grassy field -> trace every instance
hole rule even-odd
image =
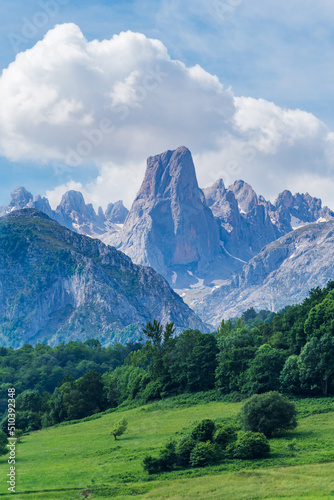
[[[192,469],[150,476],[143,472],[141,462],[146,454],[155,454],[170,437],[180,436],[204,418],[229,421],[234,420],[240,408],[240,403],[215,402],[201,403],[192,406],[182,405],[180,399],[107,414],[98,419],[41,430],[27,435],[17,447],[17,485],[15,498],[29,499],[66,500],[88,498],[95,499],[116,497],[120,499],[139,498],[183,499],[274,499],[278,498],[301,499],[334,498],[334,399],[304,400],[296,403],[300,411],[299,425],[296,430],[271,440],[272,453],[269,459],[252,461],[226,460],[217,465],[201,469]],[[128,432],[117,441],[110,435],[111,424],[125,416],[128,421]],[[0,498],[10,498],[14,496],[7,493],[6,476],[9,470],[6,457],[0,457],[1,477]],[[293,439],[297,440],[297,450],[292,454],[287,445]]]

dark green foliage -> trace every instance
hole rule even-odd
[[[218,351],[217,344],[217,340],[213,334],[203,334],[198,330],[188,329],[171,342],[169,344],[164,357],[165,372],[163,381],[164,385],[164,390],[170,393],[189,391],[193,392],[203,390],[209,390],[213,388],[215,383],[214,374],[217,362],[216,357]]]
[[[164,472],[171,471],[175,466],[177,460],[176,451],[176,445],[175,441],[170,441],[170,442],[165,445],[165,446],[160,452],[159,458],[160,462],[160,470]]]
[[[193,449],[190,455],[190,465],[193,467],[203,467],[212,463],[215,461],[215,447],[211,442],[207,441],[208,442],[198,442]]]
[[[240,434],[235,444],[231,445],[229,451],[231,457],[239,459],[256,459],[268,457],[270,454],[270,446],[267,437],[262,433],[248,431]]]
[[[220,426],[217,430],[214,437],[214,442],[218,444],[222,449],[226,449],[228,445],[229,445],[235,441],[236,441],[237,437],[237,432],[235,428],[236,427],[224,425],[226,426]]]
[[[300,359],[298,355],[293,355],[288,357],[281,372],[280,377],[280,388],[284,393],[297,395],[302,393],[300,375]]]
[[[217,357],[218,365],[216,369],[216,385],[222,392],[227,393],[234,391],[241,391],[245,382],[245,373],[257,349],[258,338],[243,327],[230,331],[230,328],[222,335],[218,342],[219,349],[219,353]]]
[[[195,440],[190,436],[185,436],[182,440],[178,442],[176,450],[177,458],[177,462],[181,467],[185,467],[185,468],[190,466],[190,456],[193,449],[196,445],[197,444]]]
[[[161,472],[160,461],[160,459],[156,457],[151,457],[153,456],[149,455],[144,458],[143,463],[143,469],[145,472],[146,470],[149,475],[154,474]]]
[[[314,337],[305,345],[300,356],[300,376],[302,383],[309,387],[309,386],[317,388],[325,395],[327,395],[330,385],[334,377],[334,334],[331,332],[323,335],[320,338]]]
[[[279,376],[284,365],[286,357],[286,354],[282,351],[274,348],[269,345],[263,345],[258,350],[253,360],[249,364],[249,368],[246,374],[246,382],[244,388],[244,390],[251,394],[267,392],[271,390],[278,390],[280,386]]]
[[[8,453],[9,451],[8,447],[7,449],[8,440],[7,436],[4,431],[0,430],[0,455],[4,455]]]
[[[274,432],[292,429],[297,426],[295,405],[286,398],[277,392],[274,391],[258,395],[254,395],[245,402],[242,408],[241,413],[242,424],[245,431],[259,432],[270,438]]]
[[[212,420],[208,419],[204,419],[195,427],[191,434],[191,436],[195,441],[199,441],[203,442],[212,441],[213,439],[213,435],[215,431],[215,424]]]
[[[168,472],[173,470],[176,464],[177,458],[175,448],[176,450],[176,445],[175,441],[171,441],[166,444],[164,448],[161,449],[158,457],[146,456],[143,461],[143,469],[149,473],[147,474],[156,474],[162,472]]]
[[[323,334],[324,335],[328,333],[334,335],[334,289],[324,298],[324,300],[315,306],[311,309],[305,322],[304,328],[307,340],[311,340],[314,337],[320,338]]]

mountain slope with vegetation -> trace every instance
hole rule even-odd
[[[63,341],[84,340],[94,337],[106,345],[120,340],[124,342],[137,338],[143,325],[154,318],[164,322],[173,321],[178,328],[197,327],[205,329],[203,324],[175,292],[171,289],[166,281],[151,268],[134,265],[128,257],[115,249],[104,245],[101,241],[77,234],[65,228],[35,209],[24,209],[10,214],[0,219],[0,340],[2,345],[17,347],[26,343],[46,342],[53,345]]]

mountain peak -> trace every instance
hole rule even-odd
[[[73,190],[70,190],[65,193],[62,197],[61,201],[58,207],[59,208],[64,210],[65,211],[72,211],[72,210],[83,213],[86,211],[86,206],[84,198],[81,192]]]
[[[15,210],[24,208],[24,207],[33,202],[33,195],[29,192],[22,186],[19,186],[13,190],[11,194],[11,198],[9,206],[11,209],[15,209]]]
[[[247,183],[241,180],[238,180],[228,189],[233,192],[238,204],[241,211],[247,214],[254,208],[258,205],[258,199],[257,195],[251,186]]]
[[[173,266],[204,263],[209,261],[220,252],[218,227],[211,212],[204,201],[203,193],[198,186],[195,169],[190,151],[185,147],[181,147],[173,151],[167,151],[161,154],[148,158],[145,176],[139,192],[133,204],[122,231],[115,238],[120,242],[119,248],[130,256],[136,263],[149,265],[166,276],[170,276]]]

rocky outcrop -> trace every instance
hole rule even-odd
[[[126,218],[129,212],[127,208],[123,206],[123,202],[120,200],[115,203],[116,204],[110,203],[108,206],[105,212],[105,219],[110,222],[116,224],[124,224]]]
[[[211,211],[206,205],[203,193],[198,187],[195,170],[190,151],[183,146],[174,151],[168,151],[160,155],[148,158],[144,181],[128,215],[122,230],[110,238],[108,243],[112,244],[130,256],[133,261],[139,264],[152,266],[155,270],[169,278],[183,268],[192,269],[199,273],[204,272],[221,254],[219,239],[219,229]]]
[[[258,197],[250,185],[240,180],[235,182],[233,185],[226,189],[221,179],[212,186],[203,190],[207,203],[219,224],[220,230],[220,238],[224,249],[232,256],[241,260],[245,263],[260,251],[263,246],[276,239],[279,235],[271,220],[265,200]]]
[[[106,246],[102,242],[75,233],[65,228],[35,209],[16,211],[0,219],[0,333],[1,345],[10,345],[17,347],[27,342],[32,343],[45,341],[52,345],[64,341],[97,338],[105,345],[118,341],[125,342],[138,339],[143,325],[155,318],[163,323],[173,321],[179,329],[199,328],[207,332],[207,328],[171,288],[166,281],[151,268],[134,265],[129,258],[114,248]]]
[[[56,209],[54,219],[64,226],[74,230],[80,234],[84,234],[88,236],[97,236],[102,234],[106,231],[105,224],[105,217],[97,215],[92,205],[93,204],[86,204],[83,196],[81,192],[71,190],[64,194],[60,203]]]
[[[11,194],[11,200],[9,206],[0,206],[0,217],[1,217],[15,210],[19,210],[25,208],[34,208],[43,212],[64,226],[78,233],[93,237],[98,237],[107,232],[111,233],[121,229],[116,225],[124,223],[128,211],[124,206],[122,201],[119,201],[114,204],[109,204],[105,214],[100,206],[97,214],[91,204],[86,204],[82,193],[74,190],[69,191],[64,194],[61,201],[56,210],[52,210],[48,199],[39,195],[33,201],[33,195],[23,187],[17,187]]]
[[[252,306],[257,310],[265,309],[275,311],[279,310],[287,305],[298,303],[308,296],[309,290],[318,286],[323,288],[328,281],[333,279],[334,274],[334,222],[329,222],[307,225],[289,233],[268,245],[244,267],[241,273],[234,278],[231,284],[222,287],[214,291],[203,300],[193,305],[196,312],[205,320],[214,324],[218,324],[222,318],[236,317]]]
[[[11,193],[11,197],[9,207],[10,210],[18,210],[28,206],[32,206],[33,204],[33,197],[31,193],[27,191],[24,187],[18,187]]]

